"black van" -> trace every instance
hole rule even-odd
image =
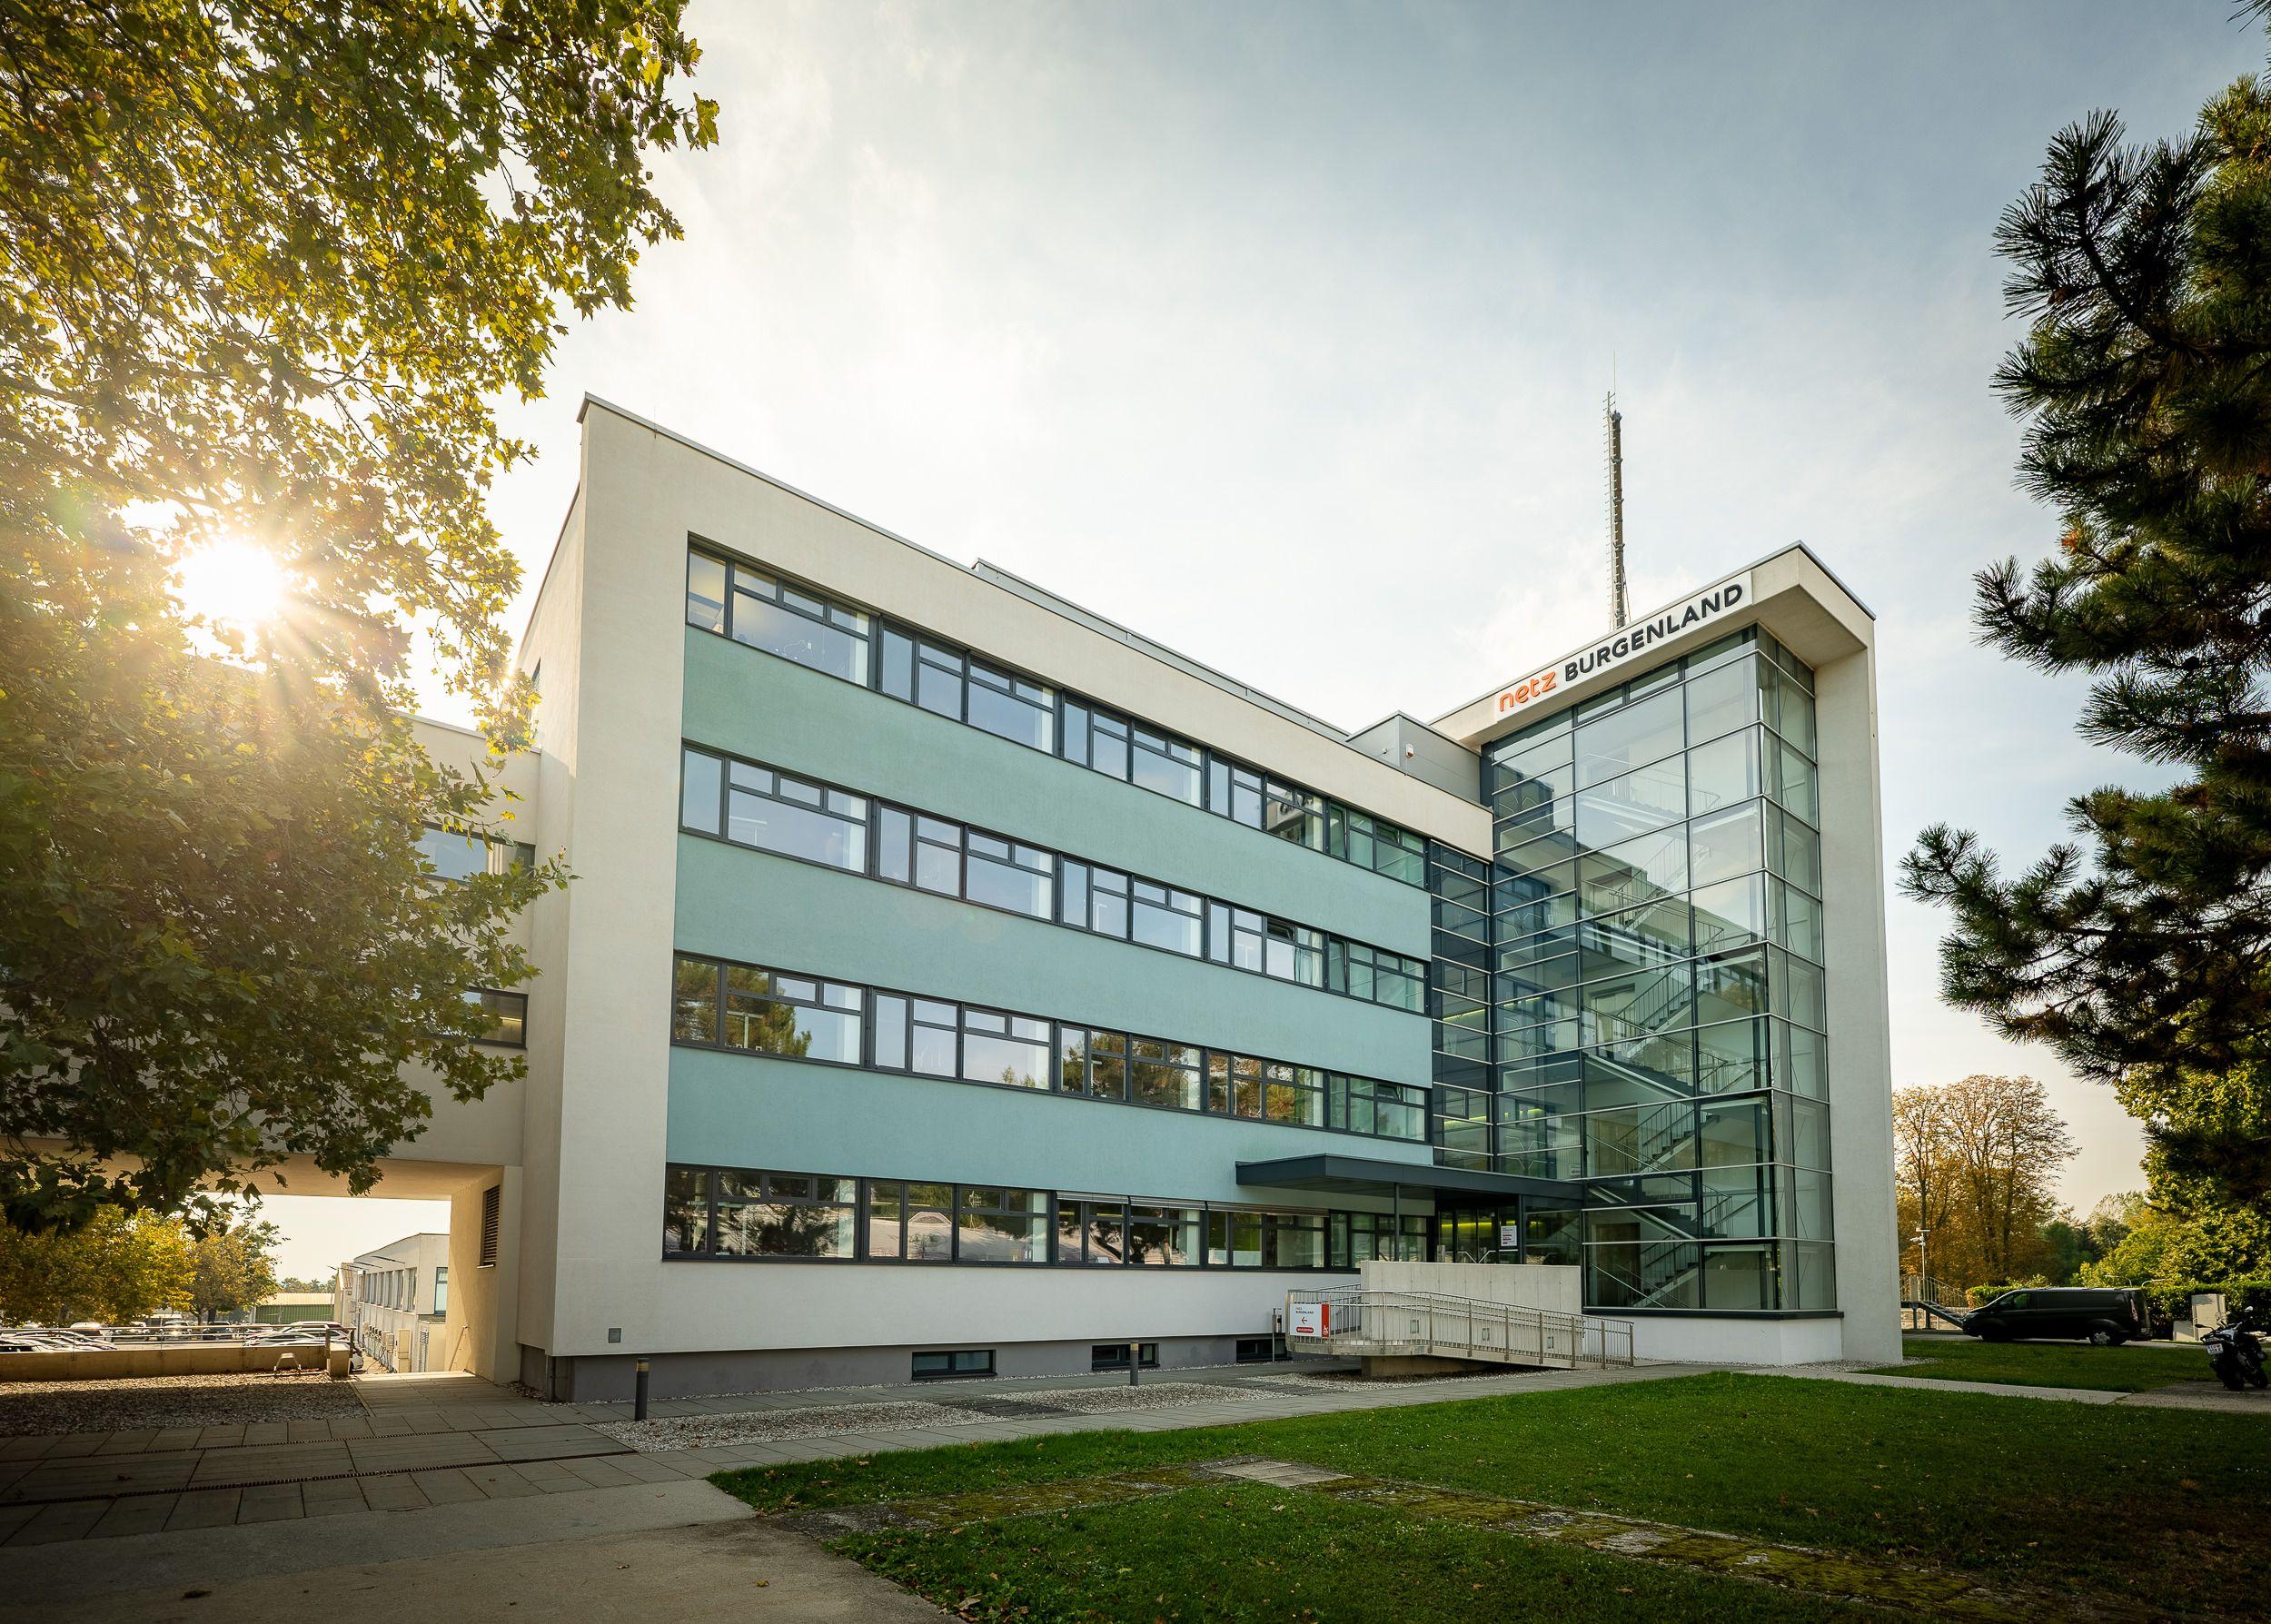
[[[2028,1288],[2004,1293],[1963,1318],[1964,1331],[1988,1342],[2022,1339],[2087,1339],[2096,1345],[2109,1346],[2150,1335],[2145,1295],[2140,1290],[2107,1288]]]

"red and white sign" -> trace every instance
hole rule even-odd
[[[1493,714],[1500,716],[1521,712],[1597,674],[1641,658],[1658,644],[1711,621],[1727,619],[1751,601],[1751,578],[1747,571],[1703,591],[1644,621],[1631,624],[1593,647],[1533,674],[1501,691],[1491,702]]]
[[[1287,1335],[1294,1337],[1323,1339],[1330,1335],[1330,1304],[1314,1302],[1296,1302],[1289,1304],[1287,1314]]]

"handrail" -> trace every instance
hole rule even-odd
[[[1632,1323],[1437,1292],[1344,1287],[1287,1293],[1287,1343],[1294,1351],[1370,1357],[1428,1356],[1536,1365],[1629,1365],[1634,1362]],[[1322,1322],[1317,1331],[1296,1330],[1296,1303],[1319,1305]]]

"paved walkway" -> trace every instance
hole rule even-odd
[[[2256,1390],[2236,1392],[2197,1382],[2137,1391],[2083,1389],[1947,1380],[1844,1371],[1797,1367],[1758,1373],[1925,1391],[1950,1391],[1995,1396],[2112,1407],[2183,1409],[2271,1417],[2271,1391]]]
[[[809,1435],[642,1451],[597,1429],[631,1421],[630,1404],[545,1404],[466,1375],[364,1378],[356,1383],[365,1417],[220,1428],[124,1431],[0,1440],[0,1579],[9,1552],[40,1545],[502,1500],[705,1478],[720,1470],[1111,1428],[1154,1431],[1687,1374],[1698,1367],[1657,1365],[1608,1371],[1541,1371],[1345,1389],[1286,1380],[1292,1366],[1241,1367],[1173,1374],[1176,1389],[1205,1389],[1204,1401],[1084,1414],[1046,1402],[1051,1394],[1126,1387],[1125,1376],[1094,1376],[769,1393],[654,1402],[650,1419],[749,1418],[797,1427],[796,1411],[808,1412]],[[960,1419],[878,1429],[867,1420],[908,1403]]]
[[[758,1521],[748,1506],[703,1482],[681,1480],[664,1485],[590,1490],[550,1497],[420,1509],[387,1515],[143,1535],[102,1545],[58,1544],[0,1551],[0,1624],[150,1624],[154,1619],[319,1617],[366,1609],[373,1598],[410,1599],[422,1619],[652,1624],[747,1624],[750,1619],[844,1620],[848,1624],[937,1624],[945,1617],[923,1600],[795,1533]]]

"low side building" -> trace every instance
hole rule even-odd
[[[401,1373],[469,1368],[453,1362],[449,1333],[449,1234],[430,1233],[411,1235],[356,1257],[346,1268],[352,1282],[346,1322],[354,1348],[380,1369]]]

